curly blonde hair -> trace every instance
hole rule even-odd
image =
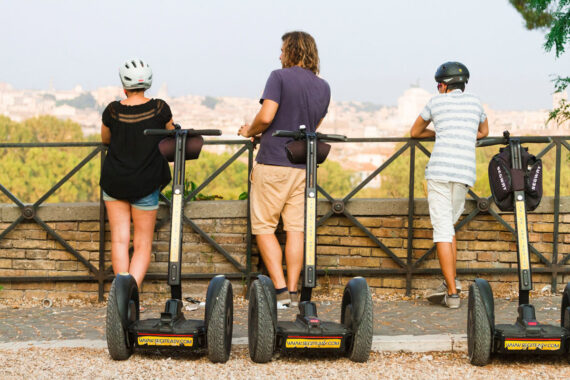
[[[283,43],[282,62],[283,69],[284,68],[292,67],[298,65],[313,72],[313,73],[318,74],[320,69],[320,65],[317,47],[314,38],[308,33],[300,31],[294,31],[283,34],[282,38]]]

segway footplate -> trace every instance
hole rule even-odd
[[[139,347],[157,346],[166,347],[191,348],[203,348],[206,344],[206,328],[203,320],[186,320],[182,319],[175,322],[171,325],[166,325],[159,319],[148,319],[139,321],[131,327],[136,337],[135,343]]]
[[[549,325],[543,325],[537,323],[537,325],[526,328],[518,324],[509,325],[507,324],[502,325],[500,324],[495,326],[495,352],[502,353],[515,353],[517,354],[524,353],[561,354],[566,352],[566,340],[568,336],[568,332],[562,327]]]
[[[279,321],[277,329],[277,347],[283,350],[308,349],[317,349],[338,350],[343,351],[347,346],[348,339],[352,336],[351,332],[342,325],[334,322],[319,321],[319,328],[312,328],[303,323],[298,321],[291,322]]]

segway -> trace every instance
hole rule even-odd
[[[288,145],[288,157],[294,163],[306,163],[304,258],[302,290],[299,305],[299,313],[294,321],[278,321],[276,295],[274,285],[269,277],[260,274],[250,287],[248,311],[248,333],[250,358],[255,362],[262,363],[270,361],[274,353],[280,351],[303,350],[337,352],[346,355],[355,362],[367,362],[371,348],[373,333],[373,306],[370,290],[365,279],[361,277],[352,278],[345,287],[341,307],[340,323],[322,321],[318,316],[316,304],[311,301],[312,290],[316,285],[317,275],[316,258],[317,164],[323,162],[331,146],[320,141],[346,141],[345,136],[309,132],[302,125],[299,131],[276,131],[273,136],[294,139]],[[319,144],[323,148],[318,152]]]
[[[545,325],[536,320],[535,307],[529,302],[529,291],[533,288],[527,225],[527,210],[529,206],[526,201],[525,184],[533,183],[526,177],[527,168],[523,164],[522,156],[526,154],[526,149],[521,147],[521,143],[546,143],[551,141],[548,137],[510,137],[506,130],[501,138],[492,138],[480,140],[477,145],[481,147],[500,144],[505,144],[510,151],[506,152],[510,157],[510,168],[504,170],[499,179],[499,186],[509,190],[512,183],[512,202],[508,210],[514,210],[516,231],[519,286],[519,295],[518,318],[514,324],[495,324],[494,303],[492,289],[486,280],[478,278],[471,284],[469,290],[467,332],[469,360],[472,364],[482,366],[488,363],[492,354],[561,354],[568,353],[570,344],[570,283],[566,287],[563,294],[561,313],[561,326]],[[495,190],[493,197],[498,206],[502,208],[496,197]],[[534,182],[539,178],[535,175]]]
[[[164,311],[159,318],[140,320],[139,305],[139,293],[135,279],[129,273],[119,273],[112,283],[108,299],[106,322],[106,332],[108,351],[114,360],[127,360],[136,347],[158,348],[173,348],[194,350],[199,349],[207,349],[209,359],[213,362],[227,362],[231,347],[233,315],[233,307],[232,284],[222,275],[216,276],[210,281],[207,291],[204,320],[190,320],[185,318],[182,311],[181,269],[184,197],[185,159],[197,159],[203,143],[202,135],[221,135],[221,130],[185,130],[177,126],[175,130],[148,129],[144,131],[144,135],[167,136],[159,145],[161,152],[170,161],[174,161],[174,176],[172,184],[172,198],[168,272],[168,283],[171,288],[171,298],[167,300]]]

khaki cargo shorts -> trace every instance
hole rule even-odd
[[[250,176],[251,186],[251,196],[250,205],[252,232],[254,235],[271,234],[275,232],[280,216],[282,216],[284,231],[304,232],[304,196],[306,172],[302,169],[281,166],[267,165],[256,163],[253,168]]]

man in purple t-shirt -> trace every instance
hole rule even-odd
[[[285,147],[287,139],[273,137],[272,133],[277,130],[297,131],[300,125],[305,125],[309,132],[314,132],[320,125],[327,112],[330,99],[330,89],[328,83],[317,76],[319,69],[319,59],[315,40],[305,32],[293,31],[282,36],[283,43],[280,58],[283,68],[272,72],[268,79],[260,102],[262,105],[251,125],[247,124],[240,127],[238,134],[248,138],[261,134],[261,144],[251,176],[251,200],[250,204],[252,232],[256,237],[257,244],[264,262],[275,287],[277,295],[278,307],[297,306],[298,302],[297,286],[303,262],[305,165],[292,164],[287,158]],[[287,282],[285,279],[282,264],[282,251],[274,232],[281,216],[283,220],[283,225],[286,235],[285,255],[287,268]]]

